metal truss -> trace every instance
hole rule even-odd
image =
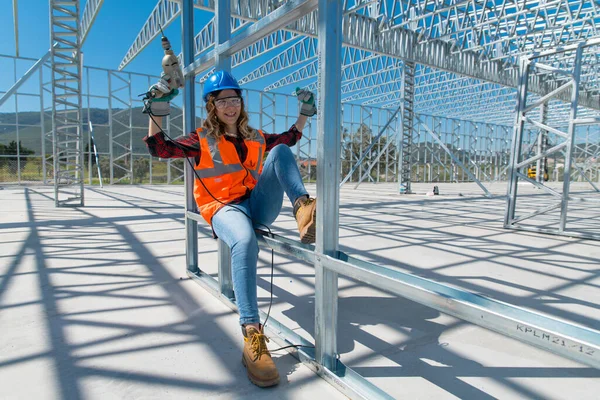
[[[104,0],[87,0],[81,19],[80,26],[80,40],[81,46],[85,41],[90,29],[94,22],[103,4]]]
[[[128,51],[121,62],[118,69],[121,70],[126,66],[144,49],[150,44],[150,42],[158,36],[160,32],[160,27],[166,28],[181,12],[179,4],[168,0],[159,0],[156,6]]]
[[[240,86],[251,82],[287,68],[298,64],[298,62],[309,61],[316,58],[318,40],[311,38],[304,38],[278,55],[263,63],[264,64],[240,79],[239,80]]]
[[[420,113],[415,114],[438,136],[448,148],[481,182],[506,180],[511,126],[494,123],[494,105],[476,127],[465,118],[449,118]],[[342,143],[344,149],[350,148],[352,141],[355,152],[347,151],[342,152],[342,163],[344,174],[355,167],[355,173],[346,181],[356,183],[364,176],[364,180],[392,182],[397,182],[398,170],[392,156],[399,148],[397,141],[400,125],[396,122],[389,128],[362,163],[357,162],[372,140],[365,145],[359,140],[364,126],[372,130],[374,139],[395,109],[360,105],[346,102],[343,108],[345,134]],[[91,94],[89,83],[85,92],[85,98],[92,98],[106,106],[113,118],[121,118],[127,126],[117,122],[94,125],[96,142],[103,144],[99,147],[99,158],[103,164],[110,160],[110,148],[115,158],[129,151],[130,135],[141,135],[146,127],[128,126],[129,107],[133,113],[140,111],[134,106],[139,99],[129,96],[130,92],[135,93],[140,84],[146,88],[158,77],[86,67],[84,71],[84,78],[106,82],[103,87],[109,88],[108,77],[112,76],[111,90],[127,85],[112,93],[112,111],[108,106],[110,94],[96,91]],[[415,128],[417,150],[413,159],[412,182],[453,182],[469,180],[468,176],[450,156],[419,123]],[[295,98],[287,94],[271,93],[267,95],[255,90],[245,90],[246,97],[253,99],[248,110],[266,131],[272,133],[283,128],[275,123],[274,103],[286,104],[285,109],[280,109],[276,115],[290,126],[297,111]],[[158,161],[138,151],[117,161],[121,166],[109,166],[113,171],[113,183],[126,184],[140,183],[139,176],[134,175],[134,180],[122,179],[122,174],[128,173],[129,167],[124,164],[132,159],[134,164],[141,159],[147,159],[149,169],[146,173],[138,169],[138,173],[145,175],[144,182],[159,183],[174,183],[181,179],[181,165],[176,161]],[[577,138],[578,142],[585,143],[585,160],[581,159],[576,163],[588,178],[594,182],[598,181],[598,148],[600,144],[599,131],[590,126]],[[301,140],[296,147],[296,154],[303,178],[308,181],[315,181],[315,148],[314,125],[308,125]],[[43,142],[45,159],[43,176],[52,175],[52,131],[50,127],[45,133]],[[183,135],[181,116],[178,110],[165,124],[171,136]],[[40,93],[52,94],[48,64],[40,70]],[[561,157],[559,152],[547,157],[550,181],[558,181],[555,157]],[[44,103],[40,95],[41,120],[49,121],[51,117],[51,102]],[[564,115],[564,103],[551,101],[548,108],[550,117],[555,114]],[[531,144],[530,152],[535,151],[537,144],[537,129],[534,136],[523,141]],[[89,154],[88,166],[89,184],[96,177]],[[572,180],[587,181],[576,168],[572,170]],[[476,143],[475,152],[469,156],[465,155],[470,142]],[[548,146],[552,147],[557,140],[550,131],[548,137]],[[109,134],[111,130],[115,134],[124,133],[112,143]],[[378,162],[375,156],[392,140]],[[110,183],[110,170],[106,169],[105,183]],[[373,163],[372,174],[365,175],[366,168]],[[549,117],[548,124],[558,126],[555,118]],[[579,107],[577,116],[585,116],[584,109]],[[203,115],[204,108],[198,107],[196,111],[197,115]],[[143,83],[135,83],[136,77],[141,77]],[[169,164],[165,174],[163,163]],[[35,64],[35,60],[23,60]],[[477,169],[469,160],[477,163]],[[179,110],[175,103],[172,109]],[[36,79],[35,75],[28,79]]]
[[[400,91],[401,89],[403,78],[403,69],[396,68],[378,73],[366,75],[363,79],[353,81],[342,85],[342,93],[343,95],[355,93],[344,98],[344,101],[351,102],[378,96],[384,93],[392,91]]]
[[[213,18],[206,24],[194,38],[194,55],[198,56],[204,52],[214,47],[215,43],[215,23]],[[249,21],[236,18],[231,18],[231,31],[234,32],[250,23]],[[169,20],[169,24],[173,21]]]
[[[343,48],[342,55],[344,61],[342,69],[342,82],[348,84],[353,81],[363,78],[367,75],[372,74],[372,71],[377,70],[377,64],[382,57],[374,55],[363,50],[350,48]],[[293,59],[282,65],[282,68],[296,67],[296,70],[285,77],[266,86],[263,90],[270,91],[282,87],[299,83],[304,80],[312,80],[312,83],[308,84],[305,88],[312,91],[317,90],[317,69],[318,61],[314,55],[305,59],[297,59],[296,63]],[[307,65],[297,68],[297,65],[308,60],[313,60]],[[397,64],[402,62],[396,60]]]
[[[595,239],[600,239],[600,231],[587,228],[582,231],[575,226],[567,226],[569,203],[576,201],[585,202],[600,202],[600,199],[576,197],[570,194],[570,184],[575,168],[585,179],[585,173],[578,164],[578,160],[576,136],[579,127],[587,125],[600,125],[600,117],[583,117],[578,115],[578,103],[581,84],[582,61],[585,52],[597,53],[600,48],[600,38],[572,46],[528,57],[523,57],[521,61],[521,84],[518,100],[518,115],[516,120],[511,161],[511,170],[509,186],[508,205],[504,223],[504,227]],[[563,162],[563,184],[562,191],[558,191],[545,185],[543,181],[538,181],[529,177],[526,171],[534,163],[541,167],[538,161],[556,153],[561,154]],[[565,77],[563,85],[547,96],[531,101],[527,98],[527,88],[529,74],[540,71]],[[545,109],[545,104],[560,92],[567,93],[572,98],[569,118],[566,122],[566,130],[550,126],[545,119],[548,113]],[[519,180],[529,182],[550,195],[543,207],[522,207],[518,209],[519,199],[517,188]],[[527,126],[540,130],[537,137],[542,139],[534,139],[532,145],[538,147],[537,154],[532,154],[523,151],[524,131]],[[539,151],[543,145],[543,138],[551,132],[556,139],[556,144],[552,143],[550,148]],[[572,60],[568,63],[561,62],[561,65],[572,65],[571,69],[566,70],[557,68],[552,63],[560,58]],[[587,178],[597,192],[597,187]]]
[[[213,66],[227,70],[232,66],[230,57],[246,45],[290,24],[293,19],[307,20],[302,16],[311,12],[318,3],[319,111],[317,126],[317,185],[318,199],[316,246],[307,246],[275,235],[258,232],[257,237],[260,241],[275,250],[313,264],[315,271],[315,312],[314,347],[273,318],[266,328],[270,334],[290,342],[307,344],[311,349],[298,348],[292,353],[322,377],[349,397],[376,399],[390,397],[347,366],[341,360],[337,351],[338,274],[387,290],[443,312],[595,367],[600,366],[600,361],[595,355],[600,347],[598,331],[587,329],[491,300],[424,279],[352,258],[339,251],[339,169],[341,129],[348,114],[342,115],[341,106],[342,34],[342,20],[385,11],[384,3],[342,3],[332,0],[293,0],[286,2],[256,2],[274,11],[263,15],[253,28],[229,39],[229,32],[219,31],[220,39],[215,50],[192,62],[188,51],[186,73],[188,77],[184,91],[187,116],[195,112],[194,91],[195,77]],[[235,304],[230,269],[231,258],[227,246],[219,245],[218,281],[201,269],[198,260],[198,241],[197,222],[202,220],[193,203],[194,178],[189,167],[186,171],[186,260],[188,276],[233,309]],[[412,149],[414,129],[414,82],[416,64],[409,60],[402,69],[405,75],[402,141],[412,141],[408,146],[402,144],[402,149]],[[557,338],[565,346],[557,346],[549,341],[539,340],[524,330],[515,329],[515,321],[524,326],[534,326],[538,334]],[[188,33],[193,30],[193,1],[184,2],[183,30]],[[218,0],[216,20],[221,22],[230,17],[230,4],[225,0]],[[477,140],[470,140],[466,151],[477,150],[480,145]],[[343,14],[351,6],[365,14]],[[377,157],[381,157],[390,146],[389,142],[378,151]],[[434,132],[429,132],[441,146],[445,143]],[[207,6],[215,6],[211,1],[195,2]],[[187,130],[192,129],[192,120],[186,120]],[[480,129],[472,124],[466,124],[468,130]],[[406,171],[411,174],[411,169],[403,165],[401,175]],[[188,35],[184,35],[184,47],[191,48],[186,42]],[[419,120],[420,125],[427,131],[428,126]],[[264,11],[257,6],[256,15]],[[264,96],[276,96],[272,92]],[[462,164],[454,156],[456,164]],[[239,1],[238,5],[250,3]],[[356,122],[351,115],[351,124]]]
[[[79,27],[79,0],[50,0],[50,9],[51,43],[58,43],[51,47],[52,93],[53,171],[55,198],[55,206],[84,206],[84,200],[83,137],[81,123],[81,76],[82,72]]]
[[[597,34],[598,6],[594,0],[552,0],[536,3],[514,0],[484,3],[458,0],[397,0],[393,1],[344,1],[344,14],[343,29],[346,49],[366,51],[379,62],[401,59],[417,63],[415,110],[455,118],[467,118],[472,114],[481,115],[487,104],[509,87],[517,88],[517,69],[514,63],[519,55],[551,46],[573,43]],[[242,79],[242,83],[249,83],[270,75],[275,71],[308,62],[284,78],[265,84],[265,91],[281,89],[300,82],[313,91],[316,86],[316,71],[313,52],[309,56],[285,48],[282,52]],[[423,98],[420,94],[430,90],[421,87],[421,66],[435,67],[438,78],[447,75],[458,81],[446,90],[442,81],[435,91],[440,103],[452,103],[452,96],[463,96],[462,113],[447,113],[453,109],[442,109],[434,104],[420,105]],[[239,0],[231,2],[232,19],[253,23],[288,2],[263,0],[259,1]],[[598,57],[589,55],[582,72],[582,82],[586,82],[580,97],[580,105],[599,109]],[[178,6],[179,1],[161,1],[124,60],[131,58],[144,47],[143,43],[153,39],[157,34],[147,35],[159,12],[165,25],[172,20],[170,12],[164,5]],[[283,31],[305,36],[305,40],[314,38],[316,33],[316,13],[312,13],[285,27]],[[536,76],[529,85],[530,92],[544,95],[560,85],[560,81],[553,81],[544,76]],[[197,36],[196,55],[214,47],[212,22]],[[278,47],[268,44],[261,50],[249,50],[235,55],[234,67]],[[371,96],[365,105],[381,104],[394,109],[400,99],[384,96],[376,100]],[[354,83],[353,88],[360,92],[384,92],[380,86],[371,82]],[[195,0],[194,7],[214,12],[215,2]],[[510,124],[509,117],[501,121],[500,116],[511,114],[503,111],[493,120],[498,123]],[[504,99],[506,111],[514,106],[514,98],[508,96]],[[476,96],[478,102],[469,109],[468,95]],[[343,60],[343,71],[351,72],[359,68],[348,69],[349,61]],[[456,94],[457,87],[470,87],[468,93]],[[344,101],[362,101],[358,98],[344,96]],[[499,85],[494,93],[492,82]],[[344,89],[349,87],[344,76]],[[363,75],[371,69],[359,71]],[[498,108],[497,100],[492,107]],[[460,78],[448,72],[459,74]]]
[[[400,163],[400,171],[398,180],[399,184],[399,192],[406,194],[412,193],[411,188],[414,154],[413,142],[416,140],[414,126],[415,118],[414,114],[415,76],[415,67],[414,63],[405,63],[404,68],[404,76],[402,92],[403,93],[402,110],[402,134],[400,142]]]

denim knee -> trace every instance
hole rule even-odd
[[[281,157],[292,156],[293,158],[293,154],[289,146],[288,146],[284,144],[278,144],[270,150],[269,155],[270,157],[277,158]]]
[[[258,257],[259,249],[258,242],[253,231],[252,233],[241,238],[236,241],[231,247],[232,255],[243,254],[245,259],[254,259]]]

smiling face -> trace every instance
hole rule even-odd
[[[240,116],[241,110],[241,98],[235,90],[226,89],[220,92],[214,100],[216,110],[216,114],[220,121],[222,121],[233,132],[237,132],[237,122]]]

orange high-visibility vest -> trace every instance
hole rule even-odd
[[[222,136],[216,140],[203,132],[202,127],[196,130],[198,135],[200,148],[200,162],[194,167],[202,183],[196,178],[194,190],[194,195],[200,214],[210,224],[215,213],[226,204],[241,197],[254,188],[263,167],[263,159],[266,149],[266,142],[262,131],[258,130],[258,136],[252,140],[244,140],[248,150],[245,162],[241,162],[234,144],[228,141]]]

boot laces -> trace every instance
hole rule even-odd
[[[250,346],[255,356],[253,361],[259,360],[262,355],[270,355],[266,343],[270,341],[267,336],[260,332],[255,332],[250,339]]]
[[[317,199],[313,198],[310,198],[306,200],[303,204],[303,206],[307,206],[313,203]]]
[[[310,197],[304,200],[298,200],[295,206],[293,212],[295,218],[297,216],[297,212],[303,207],[309,206],[310,205],[317,200],[314,198],[310,198]]]

